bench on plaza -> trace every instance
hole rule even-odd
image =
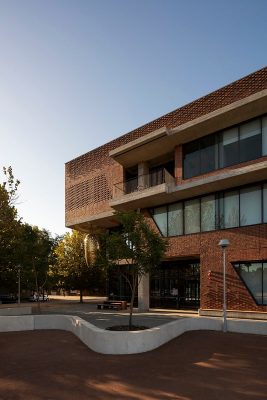
[[[103,303],[99,304],[97,304],[97,309],[102,309],[100,310],[108,309],[119,310],[123,310],[127,309],[127,302],[125,301],[107,300],[109,301],[104,301]]]

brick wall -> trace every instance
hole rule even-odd
[[[114,184],[123,180],[123,168],[108,156],[110,150],[143,136],[161,127],[173,128],[208,113],[267,88],[267,67],[254,73],[172,112],[161,117],[67,163],[65,171],[66,207],[66,224],[70,225],[81,219],[85,219],[95,214],[110,210],[108,203],[112,197]],[[267,311],[267,306],[257,306],[230,262],[245,261],[267,260],[267,224],[248,227],[230,229],[183,236],[169,239],[169,246],[167,257],[172,258],[196,256],[200,258],[201,266],[201,309],[213,309],[222,308],[223,287],[222,278],[222,252],[218,245],[219,239],[226,238],[230,240],[230,246],[228,252],[227,279],[227,287],[228,309],[237,310]],[[175,167],[177,182],[179,184],[183,183],[182,176],[182,146],[177,146],[175,157]],[[192,178],[191,180],[200,179],[204,176]],[[224,170],[240,167],[237,165]],[[209,175],[218,173],[213,170]],[[211,277],[207,275],[211,270]],[[150,217],[150,223],[153,223]]]
[[[200,281],[201,289],[201,309],[221,309],[223,296],[223,266],[222,251],[218,244],[222,238],[226,238],[230,241],[230,245],[227,251],[227,297],[228,309],[235,310],[267,311],[267,306],[258,306],[249,293],[232,265],[233,262],[244,261],[258,261],[267,260],[267,224],[246,227],[229,229],[217,231],[174,237],[169,239],[169,248],[166,254],[167,258],[172,258],[196,256],[200,257],[201,271]],[[209,270],[211,275],[209,277]]]

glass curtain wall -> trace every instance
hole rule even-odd
[[[267,183],[226,191],[176,203],[151,209],[151,214],[162,235],[166,237],[197,233],[200,232],[206,232],[218,229],[223,229],[239,227],[263,223],[267,223]]]
[[[262,118],[258,118],[204,137],[188,143],[183,146],[183,173],[184,179],[207,173],[211,171],[258,158],[267,154],[267,116],[263,116]]]

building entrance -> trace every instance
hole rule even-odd
[[[197,309],[200,305],[200,265],[199,260],[185,260],[181,261],[163,262],[157,272],[151,276],[150,283],[150,307],[159,308],[186,309]]]

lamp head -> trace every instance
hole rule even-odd
[[[224,248],[228,247],[230,243],[228,239],[221,239],[218,245],[222,248]]]

